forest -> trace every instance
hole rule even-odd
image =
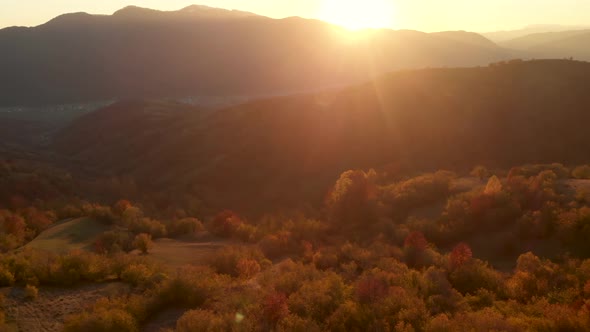
[[[312,18],[263,16],[244,11],[195,5],[169,12],[129,6],[110,15],[64,14],[35,27],[5,27],[0,32],[0,332],[183,332],[202,331],[267,332],[366,331],[373,332],[498,331],[590,331],[590,87],[589,43],[590,29],[531,27],[520,30],[479,33],[463,31],[426,32],[373,26],[354,31],[344,14],[342,26]],[[332,15],[346,2],[322,0]],[[364,0],[359,8],[383,14]],[[352,18],[360,18],[354,6],[348,7]]]
[[[590,235],[590,165],[567,167],[561,164],[524,165],[506,170],[478,166],[464,175],[442,170],[408,177],[388,169],[348,170],[336,178],[320,207],[267,215],[250,220],[231,210],[219,211],[208,218],[180,209],[163,213],[149,202],[130,202],[123,197],[99,199],[79,195],[90,188],[62,171],[22,161],[7,160],[0,163],[1,232],[0,286],[22,288],[21,301],[34,303],[46,288],[75,288],[87,284],[119,283],[126,286],[87,304],[82,311],[64,317],[64,331],[138,331],[154,317],[173,308],[179,312],[176,324],[167,328],[177,331],[478,331],[582,331],[590,327],[590,248],[586,240]],[[65,219],[88,218],[102,225],[83,248],[59,252],[43,249],[34,239]],[[157,260],[153,254],[163,237],[185,241],[220,241],[224,244],[195,264],[175,266]],[[15,321],[4,313],[2,322],[9,332]]]
[[[282,95],[211,98],[201,104],[170,98],[142,99],[156,92],[138,87],[138,97],[49,106],[11,106],[17,99],[0,108],[0,331],[159,331],[590,331],[590,130],[589,63],[572,60],[504,60],[504,54],[488,65],[469,68],[406,69],[363,79],[364,83]],[[131,8],[111,17],[64,16],[40,28],[0,30],[0,41],[14,31],[36,39],[39,32],[66,29],[88,19],[95,22],[96,37],[130,18],[138,9]],[[457,32],[423,35],[422,48],[441,38],[468,39],[485,48],[485,38]],[[302,25],[300,20],[278,22],[237,13],[241,23]],[[172,17],[152,12],[154,21],[141,23],[149,26]],[[453,58],[435,56],[436,64],[454,64]],[[58,96],[41,87],[52,99],[72,100],[70,95]],[[83,88],[74,76],[64,82]],[[182,23],[183,39],[193,31]],[[395,36],[421,35],[399,30]],[[98,80],[98,86],[118,87]],[[89,95],[103,92],[89,89]]]

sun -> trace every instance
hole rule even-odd
[[[323,0],[320,9],[319,18],[323,20],[343,27],[352,30],[358,30],[368,28],[391,28],[393,24],[394,9],[393,6],[393,0]]]

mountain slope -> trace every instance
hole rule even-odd
[[[134,114],[141,120],[141,110],[154,106],[140,103],[115,105],[80,119],[56,138],[56,149],[104,172],[132,176],[147,188],[183,192],[189,189],[198,193],[212,206],[250,209],[299,203],[303,200],[319,202],[330,185],[344,169],[394,166],[398,169],[413,172],[446,168],[455,170],[468,169],[478,164],[507,167],[518,164],[547,162],[580,163],[590,161],[590,135],[586,125],[590,120],[590,97],[585,89],[590,83],[590,64],[570,61],[544,60],[466,69],[434,69],[402,72],[381,77],[369,83],[350,88],[255,101],[204,115],[200,112],[186,112],[182,117],[160,126],[155,122],[145,130],[118,128],[117,132],[126,134],[122,140],[94,140],[95,136],[108,136],[121,113]],[[151,138],[145,134],[156,126],[160,132]],[[182,106],[170,106],[169,113]]]
[[[363,81],[382,73],[398,69],[443,66],[463,66],[482,65],[514,56],[499,47],[489,47],[437,35],[411,31],[380,30],[363,32],[357,39],[342,29],[320,21],[295,18],[276,20],[247,13],[196,6],[192,6],[176,12],[163,12],[133,7],[128,7],[110,16],[79,13],[62,15],[43,25],[32,28],[11,28],[0,30],[0,105],[57,103],[124,98],[149,98],[194,96],[265,95],[298,91],[309,91],[324,87]]]

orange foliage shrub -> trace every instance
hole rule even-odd
[[[209,225],[209,229],[212,234],[223,237],[229,237],[234,235],[238,229],[240,225],[245,222],[234,212],[229,210],[226,210],[216,215]]]
[[[240,277],[247,279],[251,278],[257,274],[261,271],[261,267],[259,263],[255,260],[251,259],[242,259],[238,261],[236,268]]]
[[[188,311],[177,321],[176,327],[176,331],[181,332],[192,332],[196,331],[209,332],[224,331],[231,330],[231,326],[220,316],[211,311],[207,310],[196,309]]]
[[[133,206],[130,201],[122,199],[122,200],[117,201],[113,206],[112,209],[113,212],[120,217],[123,216],[124,213],[127,209],[132,207]]]
[[[373,182],[376,174],[372,171],[366,173],[361,170],[350,170],[342,174],[326,198],[326,205],[328,209],[330,220],[339,224],[344,225],[370,221],[373,217],[371,209],[371,200],[374,198],[376,189]]]

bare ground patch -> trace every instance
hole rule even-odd
[[[110,296],[128,291],[128,287],[121,283],[105,283],[88,285],[72,288],[47,288],[43,287],[39,289],[39,297],[35,300],[26,300],[23,288],[18,287],[4,288],[1,291],[5,296],[4,304],[7,322],[18,331],[29,332],[45,332],[62,331],[65,319],[70,315],[79,313],[93,304],[100,298],[106,296]]]
[[[210,257],[218,250],[226,246],[231,244],[231,241],[213,240],[200,242],[171,239],[159,239],[154,242],[154,248],[150,250],[148,256],[170,268],[175,269],[184,265],[199,265],[208,264]]]

